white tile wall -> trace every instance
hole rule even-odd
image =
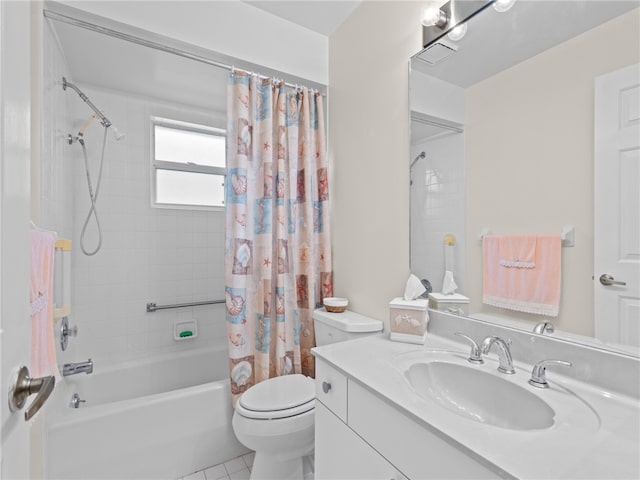
[[[435,292],[441,291],[445,268],[444,236],[448,233],[454,233],[456,241],[454,260],[455,269],[454,274],[459,293],[464,293],[466,277],[465,264],[465,202],[464,139],[463,134],[455,134],[420,143],[412,146],[410,159],[414,158],[422,151],[426,151],[426,158],[417,161],[411,171],[412,184],[411,189],[411,271],[419,277],[429,279]]]
[[[135,97],[78,82],[66,71],[64,57],[47,27],[45,34],[45,102],[41,193],[42,225],[73,239],[73,276],[71,324],[79,327],[78,337],[71,340],[67,351],[60,354],[60,362],[93,359],[96,368],[164,352],[215,344],[225,345],[226,337],[224,305],[205,306],[145,313],[145,303],[171,304],[224,298],[224,213],[220,211],[200,211],[152,208],[150,200],[149,115],[155,115],[224,127],[224,114],[200,111],[197,107],[172,105],[157,99]],[[79,144],[69,145],[66,141],[67,133],[76,133],[92,112],[73,91],[62,91],[60,79],[63,75],[78,85],[126,137],[117,143],[109,130],[103,174],[97,204],[103,237],[102,247],[95,256],[86,256],[80,252],[80,232],[90,207],[82,150]],[[84,132],[93,186],[97,182],[103,130],[97,120]],[[177,341],[173,337],[173,323],[187,319],[197,319],[199,334],[198,339]],[[86,245],[89,250],[93,250],[97,236],[93,217],[89,223]],[[210,88],[227,88],[224,84]]]
[[[45,21],[43,35],[43,102],[42,147],[40,171],[40,218],[34,219],[41,227],[56,231],[60,237],[70,237],[73,232],[73,193],[69,186],[68,179],[72,177],[73,166],[77,160],[75,153],[69,151],[66,136],[70,131],[72,119],[70,96],[62,88],[62,77],[66,75],[65,58],[54,36],[49,23]]]

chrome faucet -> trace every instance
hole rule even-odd
[[[545,321],[537,324],[535,326],[533,330],[534,333],[539,334],[549,333],[549,334],[554,332],[554,327],[552,323],[550,322]]]
[[[506,341],[496,336],[488,336],[483,341],[481,345],[481,351],[484,355],[488,354],[491,348],[495,343],[498,347],[498,354],[499,364],[498,371],[507,374],[514,374],[515,370],[513,366],[512,358],[510,350],[510,340]]]
[[[555,365],[560,366],[571,367],[572,365],[570,362],[558,360],[542,360],[534,365],[532,372],[531,379],[529,380],[529,384],[536,387],[541,388],[548,388],[548,383],[546,380],[546,367],[550,365]]]
[[[68,376],[82,373],[91,374],[93,371],[93,363],[90,358],[85,362],[69,363],[63,365],[63,373],[62,371],[63,376]]]
[[[466,340],[470,344],[471,348],[470,354],[467,360],[471,363],[479,365],[484,363],[484,360],[482,359],[480,347],[472,338],[460,332],[455,332],[454,335],[458,336]]]

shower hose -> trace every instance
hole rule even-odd
[[[96,205],[101,182],[106,148],[107,132],[108,127],[104,126],[104,131],[101,155],[98,176],[94,193],[88,162],[87,152],[84,140],[81,136],[78,140],[82,148],[88,188],[89,196],[91,205],[83,225],[80,237],[80,244],[82,252],[88,256],[94,255],[100,250],[102,243],[102,232]],[[98,239],[97,245],[94,250],[89,251],[85,246],[85,238],[88,225],[92,216],[95,220],[97,229]]]

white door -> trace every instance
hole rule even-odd
[[[30,95],[29,2],[2,0],[0,4],[0,351],[2,387],[0,393],[1,440],[0,451],[0,478],[5,480],[24,478],[29,478],[29,431],[23,410],[11,412],[8,407],[8,394],[11,381],[20,365],[28,365],[30,354],[29,263],[29,223],[30,105]]]
[[[640,346],[640,63],[596,78],[595,86],[595,221],[594,244],[595,336],[603,341]]]

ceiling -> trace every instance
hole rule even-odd
[[[568,40],[624,13],[640,5],[639,0],[587,0],[555,1],[517,0],[513,7],[505,13],[498,13],[492,8],[488,8],[468,21],[468,29],[466,35],[457,42],[450,41],[446,36],[439,41],[447,45],[454,45],[457,51],[444,60],[434,65],[429,65],[421,61],[412,61],[412,67],[422,72],[461,87],[466,88],[507,68]],[[421,54],[413,58],[419,58]]]
[[[454,46],[455,52],[440,62],[430,65],[421,60],[423,52],[414,56],[411,65],[412,69],[465,89],[510,67],[587,31],[640,5],[640,0],[583,0],[561,1],[517,0],[512,9],[504,13],[498,13],[492,8],[488,8],[468,21],[468,31],[460,41],[454,42],[445,37],[437,42]],[[448,131],[428,122],[412,121],[411,126],[411,139],[414,144],[449,133]],[[415,74],[412,78],[413,88],[420,84],[420,80]]]
[[[88,85],[161,99],[171,102],[217,111],[224,111],[226,107],[226,70],[203,63],[68,24],[52,20],[51,24],[65,54],[68,68],[67,77],[81,88]],[[298,0],[278,1],[242,0],[248,4],[328,37],[353,11],[361,0]],[[221,87],[212,89],[213,84]]]
[[[226,111],[226,78],[227,70],[158,50],[61,22],[51,21],[65,55],[68,71],[65,76],[83,90],[88,86],[93,86],[125,93],[160,99],[173,103],[217,111]]]
[[[360,3],[361,0],[299,0],[295,1],[289,0],[279,1],[257,0],[242,0],[243,2],[326,36],[330,35],[353,11]]]
[[[544,1],[518,0],[514,8],[505,14],[497,14],[490,8],[471,21],[467,34],[458,44],[458,51],[451,57],[435,66],[429,66],[421,62],[412,62],[419,70],[463,87],[470,85],[499,71],[506,65],[521,61],[594,26],[605,18],[612,18],[637,5],[639,0],[630,1],[600,0]],[[60,41],[68,63],[67,77],[80,86],[89,85],[165,99],[172,102],[221,111],[226,109],[225,90],[226,70],[60,22],[50,21]],[[242,0],[246,3],[324,35],[330,35],[359,5],[361,0]],[[220,93],[214,96],[210,85],[220,85]],[[517,34],[510,40],[506,40],[506,32]]]

